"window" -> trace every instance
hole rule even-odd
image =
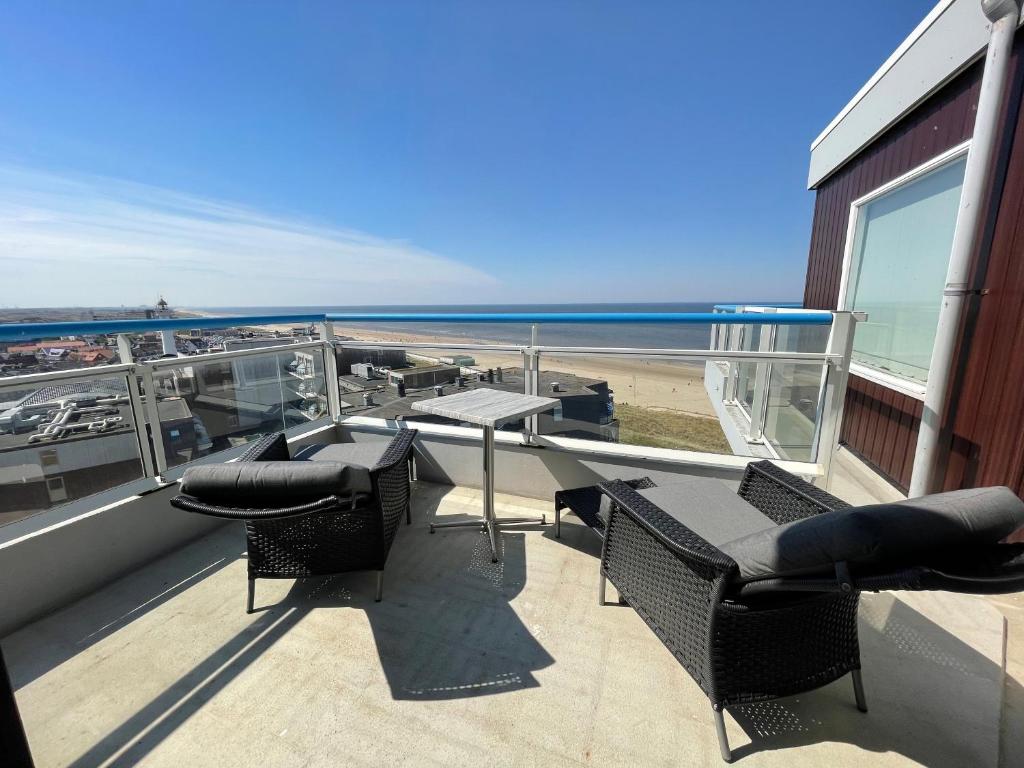
[[[853,238],[847,252],[844,294],[839,308],[867,312],[868,320],[857,327],[852,361],[885,377],[906,381],[922,390],[926,382],[958,212],[966,161],[966,146],[962,146],[852,205]]]
[[[68,497],[66,492],[63,477],[56,477],[48,478],[46,483],[50,501],[54,503],[67,500]]]

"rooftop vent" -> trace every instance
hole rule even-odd
[[[463,388],[467,385],[464,377],[458,375],[455,379],[455,383],[458,388]]]
[[[560,392],[560,383],[558,382],[552,382],[550,386],[551,388],[551,392],[556,393]]]
[[[494,383],[494,370],[489,368],[486,375],[486,379],[488,383]]]
[[[439,397],[443,396],[444,392],[444,387],[441,385],[435,385],[434,388],[435,396]]]
[[[363,400],[364,406],[371,406],[375,405],[373,398],[372,393],[363,393]]]
[[[400,380],[396,380],[396,388],[398,397],[406,397],[406,389],[404,381]]]
[[[495,373],[496,382],[501,383],[503,382],[503,371],[501,367],[497,367]]]

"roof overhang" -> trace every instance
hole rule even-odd
[[[989,39],[990,26],[981,9],[981,0],[941,0],[812,143],[808,187],[815,188],[877,137],[983,55]]]

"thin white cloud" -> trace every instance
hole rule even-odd
[[[0,264],[4,264],[0,288],[0,306],[130,306],[151,301],[159,291],[178,306],[284,306],[383,303],[439,303],[462,300],[473,291],[494,289],[499,281],[479,269],[400,241],[382,239],[365,233],[271,215],[239,205],[187,195],[160,188],[106,178],[62,176],[14,167],[0,167]]]

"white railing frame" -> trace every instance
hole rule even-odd
[[[758,371],[755,397],[762,424],[772,363],[821,363],[827,371],[818,414],[816,463],[828,487],[830,483],[832,459],[837,443],[856,321],[863,319],[862,313],[835,312],[826,349],[823,353],[774,352],[774,332],[766,333],[758,351],[735,350],[740,334],[727,325],[717,326],[712,334],[716,344],[727,343],[730,349],[677,349],[598,347],[570,347],[538,344],[538,325],[532,325],[530,344],[425,343],[348,341],[335,339],[332,322],[319,323],[320,340],[147,361],[132,361],[130,339],[124,334],[117,336],[121,363],[92,368],[19,375],[0,379],[0,390],[41,386],[62,381],[125,377],[144,475],[162,482],[170,469],[181,470],[178,466],[169,469],[161,435],[155,375],[164,370],[262,355],[286,353],[319,348],[324,356],[324,375],[330,421],[336,425],[353,418],[342,413],[335,348],[390,348],[517,352],[523,356],[525,394],[539,395],[539,375],[542,355],[595,356],[673,360],[727,361],[733,365],[739,362],[758,362]],[[536,416],[527,422],[527,443],[539,437]],[[734,376],[726,379],[724,399],[736,398]],[[631,446],[629,451],[643,454],[643,447]],[[597,446],[594,451],[607,450],[607,446]],[[147,423],[154,426],[147,432]]]

